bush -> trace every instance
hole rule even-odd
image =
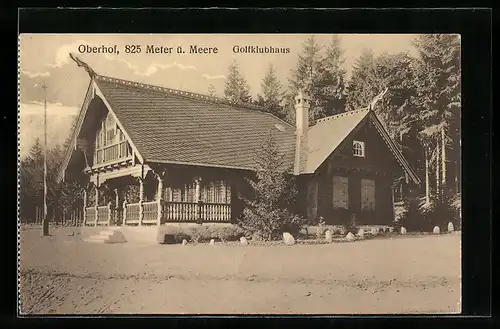
[[[223,242],[232,241],[236,241],[240,239],[240,237],[244,236],[242,229],[236,226],[219,227],[215,226],[180,227],[170,226],[166,226],[164,233],[164,243],[181,243],[183,239],[196,243],[208,242],[212,239]]]
[[[238,225],[244,230],[244,232],[252,236],[256,239],[269,241],[275,239],[280,239],[283,232],[287,232],[293,235],[297,235],[307,221],[304,217],[290,213],[287,209],[279,209],[269,210],[263,207],[258,206],[253,208],[248,207],[244,209],[243,216],[244,219],[239,221]]]
[[[325,222],[323,218],[324,217],[320,217],[318,223],[318,225],[316,235],[318,239],[322,237],[325,232],[326,232],[328,228],[326,227],[325,226]]]
[[[356,214],[354,213],[352,213],[349,221],[343,224],[342,226],[345,233],[346,234],[350,233],[355,234],[357,233],[357,223]]]
[[[394,223],[398,232],[403,225],[408,231],[419,232],[431,232],[435,226],[439,227],[441,231],[446,231],[448,223],[452,222],[455,227],[459,227],[459,219],[458,212],[456,208],[456,202],[457,196],[445,191],[438,197],[435,196],[430,198],[430,202],[426,203],[424,198],[406,198],[403,202],[403,211],[399,219]]]
[[[441,196],[439,197],[432,198],[430,203],[421,207],[421,212],[429,226],[429,230],[432,230],[434,226],[438,226],[442,231],[446,231],[448,223],[451,222],[455,224],[458,222],[457,216],[457,212],[453,205],[453,203],[455,196],[447,192],[443,192]]]
[[[425,201],[420,198],[414,198],[405,198],[403,201],[402,212],[399,218],[395,223],[396,231],[400,231],[401,227],[405,227],[409,231],[416,232],[420,232],[432,230],[432,224],[429,223],[427,219],[422,213],[423,206]]]

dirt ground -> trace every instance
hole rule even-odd
[[[41,238],[39,229],[26,229],[21,232],[20,287],[20,302],[21,314],[123,314],[131,313],[164,314],[274,314],[373,314],[416,313],[456,313],[461,311],[460,238],[459,233],[437,236],[414,236],[317,245],[275,246],[174,245],[92,244],[82,241],[78,228],[51,228],[52,236]]]

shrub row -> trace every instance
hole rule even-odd
[[[166,226],[163,231],[162,229],[163,243],[181,243],[184,239],[190,242],[199,243],[208,242],[212,239],[223,242],[230,241],[236,241],[240,239],[240,237],[244,236],[242,229],[237,226],[229,226],[225,227],[209,226],[186,227]]]
[[[430,203],[426,204],[423,199],[415,198],[409,198],[404,200],[404,211],[399,219],[395,223],[396,228],[399,232],[400,227],[403,226],[410,232],[432,232],[433,228],[436,226],[440,227],[441,231],[445,231],[449,222],[453,223],[457,230],[460,226],[460,220],[457,209],[453,208],[449,195],[445,195],[440,198],[431,198]]]

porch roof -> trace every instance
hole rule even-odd
[[[255,153],[271,132],[285,156],[285,165],[293,166],[295,147],[295,128],[287,123],[255,106],[231,103],[225,100],[197,94],[96,75],[94,80],[146,163],[147,162],[193,164],[253,170]]]

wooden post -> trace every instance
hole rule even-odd
[[[108,202],[108,211],[107,226],[109,227],[111,223],[112,213],[112,202]]]
[[[143,208],[144,188],[144,180],[143,178],[139,178],[140,187],[139,194],[139,221],[138,226],[141,226],[142,224],[143,217],[144,213]]]
[[[127,206],[126,208],[127,202],[128,201],[124,200],[123,205],[123,221],[122,225],[125,226],[126,224]]]
[[[440,195],[440,179],[439,175],[440,171],[439,151],[439,141],[437,141],[436,146],[435,156],[436,170],[436,195],[439,199]]]
[[[200,196],[201,190],[201,177],[197,177],[195,180],[195,200],[193,200],[197,203],[196,212],[196,217],[199,224],[203,224],[202,211],[203,203]]]
[[[157,208],[158,206],[157,213],[157,226],[160,226],[161,224],[162,219],[163,215],[162,203],[163,191],[163,179],[162,175],[157,175],[158,184],[157,197]]]
[[[446,140],[444,124],[441,130],[442,147],[441,151],[442,171],[442,182],[443,188],[446,184]]]
[[[86,187],[83,192],[83,226],[87,225],[86,224],[87,215],[86,217],[87,200],[87,192]]]
[[[425,196],[426,204],[427,206],[430,202],[430,191],[429,172],[429,161],[427,147],[425,149]]]
[[[99,189],[97,184],[96,183],[95,190],[95,221],[94,226],[97,226],[98,221],[99,217],[98,209],[99,199]]]
[[[119,208],[120,208],[119,203],[119,196],[118,189],[116,188],[114,189],[115,197],[115,223],[113,224],[117,225],[118,224],[118,220]]]

